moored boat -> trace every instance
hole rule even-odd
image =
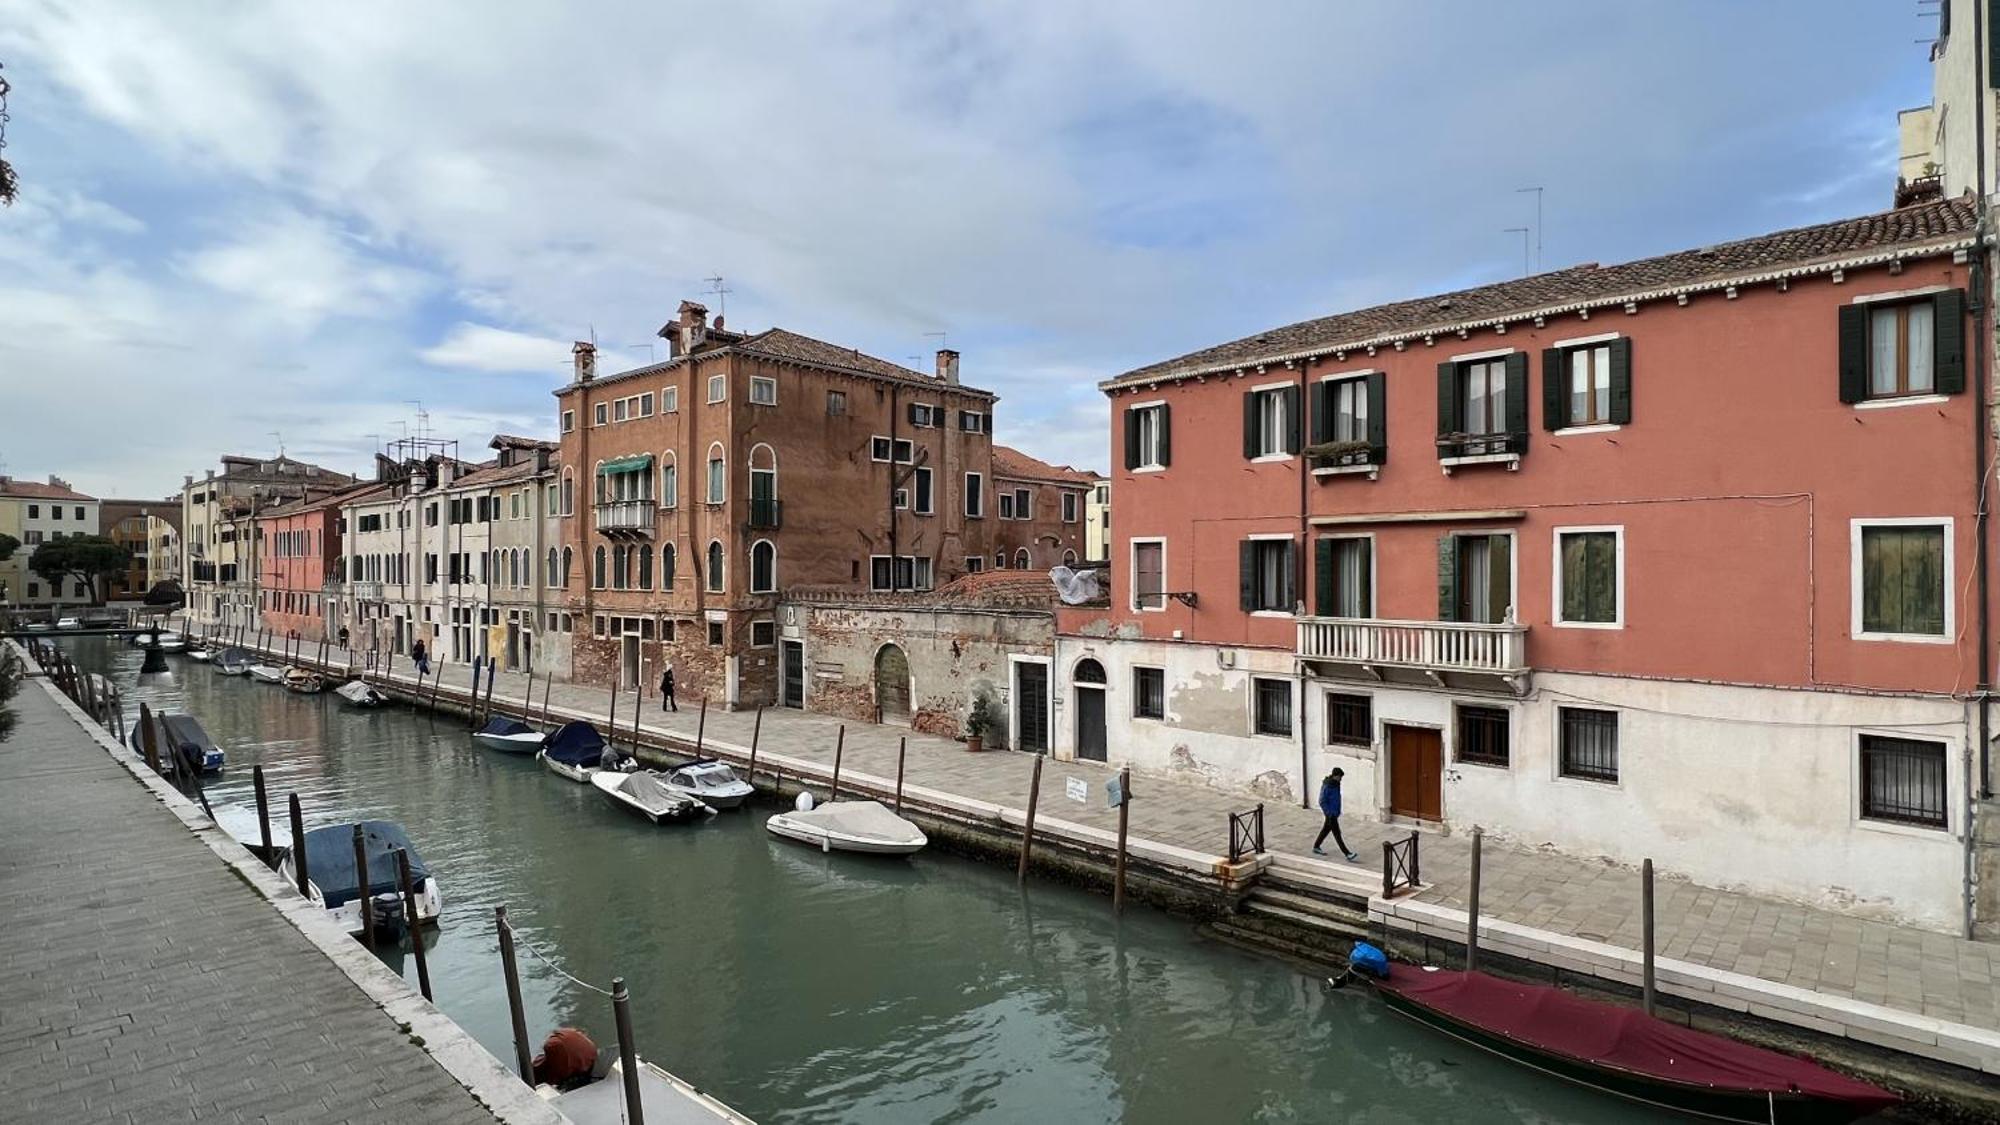
[[[219,773],[225,765],[225,753],[214,742],[197,720],[192,715],[159,713],[155,715],[156,729],[156,751],[163,755],[170,752],[178,752],[184,761],[199,773],[208,774]],[[128,741],[132,749],[144,756],[143,727],[135,722],[129,733]]]
[[[349,934],[362,933],[361,901],[365,897],[371,901],[377,933],[394,933],[407,927],[394,850],[400,847],[408,853],[418,924],[436,924],[441,911],[441,890],[401,826],[391,821],[360,821],[367,867],[367,886],[362,888],[354,843],[355,823],[329,825],[307,831],[303,839],[310,899],[327,909]],[[295,887],[297,879],[293,856],[287,855],[278,868],[280,875]]]
[[[772,815],[765,824],[771,834],[820,847],[823,851],[840,850],[867,854],[906,855],[918,852],[929,842],[919,827],[874,800],[834,801],[816,807],[810,793],[801,793],[793,811]]]
[[[203,663],[211,662],[215,656],[214,651],[203,642],[192,642],[184,649],[183,655],[192,660]]]
[[[564,1118],[575,1125],[621,1125],[628,1120],[622,1062],[615,1044],[601,1055],[593,1054],[588,1076],[558,1085],[541,1084],[536,1086],[536,1094],[556,1108]],[[680,1122],[714,1122],[723,1125],[753,1125],[753,1121],[650,1062],[635,1059],[641,1110],[647,1121]]]
[[[1553,987],[1503,980],[1475,971],[1426,969],[1396,964],[1375,984],[1391,1010],[1474,1046],[1542,1072],[1616,1096],[1713,1120],[1780,1125],[1830,1125],[1870,1115],[1900,1102],[1894,1093],[1840,1074],[1808,1060],[1666,1022],[1634,1008],[1590,1000]]]
[[[333,690],[334,694],[347,704],[356,708],[371,709],[384,706],[390,701],[386,695],[372,686],[360,680],[352,680]]]
[[[567,723],[547,738],[537,756],[549,771],[574,782],[588,783],[593,775],[605,768],[604,760],[609,746],[592,724],[578,720]],[[609,767],[615,772],[630,772],[637,769],[637,763],[628,755],[612,750],[615,764]]]
[[[546,736],[518,720],[505,717],[495,717],[472,736],[475,742],[487,748],[510,754],[533,754],[543,746]]]
[[[325,678],[315,671],[298,666],[291,666],[284,669],[282,676],[282,684],[290,691],[303,694],[315,694],[325,690],[326,684]]]
[[[252,664],[248,653],[240,648],[227,648],[217,655],[211,666],[219,674],[231,676],[243,676],[249,674]]]
[[[284,680],[285,669],[279,666],[258,663],[254,663],[248,666],[248,673],[251,678],[259,682],[276,685],[281,685]]]
[[[715,759],[699,759],[662,772],[667,787],[701,801],[718,810],[734,809],[742,805],[755,792],[751,785],[737,776],[728,764]]]
[[[654,771],[644,770],[628,773],[599,770],[590,777],[590,782],[612,803],[644,817],[655,823],[686,821],[714,810],[702,802],[668,788]]]

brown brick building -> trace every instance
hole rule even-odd
[[[669,359],[611,376],[597,376],[593,346],[577,344],[575,381],[557,391],[563,542],[576,559],[562,590],[576,617],[571,672],[577,682],[657,683],[663,661],[672,661],[682,698],[708,697],[735,707],[778,703],[782,657],[804,658],[777,643],[780,592],[794,584],[923,591],[985,564],[1001,549],[992,432],[993,393],[960,384],[956,352],[940,351],[932,375],[782,329],[740,334],[709,323],[705,307],[684,301],[675,320],[659,332],[669,345]]]
[[[1073,468],[1051,465],[1005,445],[993,446],[995,538],[991,562],[994,568],[1044,570],[1088,559],[1085,508],[1097,476]]]

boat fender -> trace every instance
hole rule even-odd
[[[814,808],[815,802],[810,791],[801,791],[794,803],[796,812],[809,812]]]
[[[1382,950],[1366,942],[1356,942],[1350,952],[1349,963],[1351,969],[1360,974],[1381,979],[1389,975],[1388,959]]]
[[[830,854],[830,836],[823,836],[822,841],[822,848],[823,854]]]

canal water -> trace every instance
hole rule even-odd
[[[603,988],[622,974],[633,994],[639,1051],[761,1122],[1145,1122],[1586,1123],[1669,1119],[1531,1074],[1390,1016],[1365,989],[1327,990],[1318,976],[1205,937],[1195,924],[1140,906],[1114,922],[1106,898],[1046,883],[1017,889],[1011,870],[939,854],[898,861],[826,854],[768,837],[761,826],[769,807],[722,814],[701,825],[653,827],[527,761],[473,746],[462,723],[411,710],[351,711],[330,695],[303,697],[173,656],[169,674],[139,676],[140,652],[109,638],[66,639],[77,662],[115,678],[131,705],[194,713],[228,754],[228,769],[207,790],[225,823],[255,835],[251,766],[263,764],[275,808],[297,791],[309,826],[374,817],[402,822],[441,884],[446,913],[428,957],[438,1006],[505,1062],[513,1056],[492,908],[505,903],[518,932],[549,960],[520,956],[531,1037],[571,1023],[606,1045],[614,1040],[609,1000],[563,975]],[[415,983],[415,965],[398,952],[386,959]]]

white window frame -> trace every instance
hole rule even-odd
[[[1279,446],[1283,445],[1286,430],[1295,424],[1302,425],[1303,419],[1294,419],[1289,416],[1290,406],[1281,395],[1279,399],[1280,432],[1272,436]],[[1295,382],[1279,382],[1250,386],[1247,393],[1257,396],[1297,387]],[[1273,463],[1292,460],[1297,455],[1280,450],[1275,452],[1261,453],[1250,459],[1252,463]],[[1259,426],[1261,431],[1262,415],[1259,406]]]
[[[750,381],[749,402],[754,405],[775,407],[778,403],[778,385],[776,379],[768,376],[751,376]],[[759,398],[759,388],[768,388],[768,398]]]
[[[1298,539],[1295,533],[1258,533],[1244,536],[1247,540],[1261,542],[1284,542],[1293,544],[1294,581],[1296,582]],[[1275,618],[1296,618],[1301,616],[1295,612],[1301,599],[1302,592],[1294,589],[1294,607],[1282,610],[1268,609],[1252,610],[1249,616]],[[1371,599],[1373,594],[1371,574]]]
[[[715,505],[726,503],[728,494],[728,473],[726,452],[720,443],[712,442],[704,461],[703,497],[706,504]],[[719,462],[723,466],[720,480],[721,488],[719,494],[715,486],[716,482],[712,466]]]
[[[1957,638],[1955,556],[1955,518],[1950,516],[1859,518],[1850,520],[1850,636],[1860,641],[1924,644],[1954,644]],[[1873,527],[1939,527],[1943,528],[1944,584],[1943,596],[1944,628],[1942,635],[1867,632],[1863,630],[1863,529]]]
[[[1317,534],[1313,537],[1315,545],[1319,540],[1345,541],[1352,540],[1365,541],[1367,545],[1368,565],[1368,587],[1369,595],[1366,618],[1333,618],[1350,621],[1371,620],[1377,619],[1379,593],[1378,554],[1375,534],[1371,532],[1354,533]],[[1308,604],[1309,616],[1318,616],[1318,605]],[[1318,575],[1313,575],[1316,595]],[[1313,565],[1317,566],[1316,545]]]
[[[938,423],[940,409],[937,405],[922,403],[913,403],[911,425],[916,428],[939,428]],[[923,420],[919,421],[920,416]]]
[[[1578,525],[1554,527],[1552,531],[1550,620],[1553,627],[1573,629],[1622,630],[1625,624],[1626,575],[1625,530],[1624,525]],[[1564,534],[1607,533],[1614,534],[1615,605],[1614,618],[1611,622],[1574,622],[1562,618],[1564,599],[1562,553],[1562,542]],[[1514,606],[1516,621],[1521,616],[1518,601]]]
[[[1157,439],[1152,449],[1140,449],[1141,463],[1130,471],[1136,474],[1140,473],[1163,472],[1168,466],[1157,460],[1158,448]],[[1155,399],[1128,405],[1125,409],[1128,413],[1137,411],[1168,407],[1167,400]],[[1154,431],[1156,438],[1159,431],[1156,424]]]
[[[1128,544],[1128,574],[1132,575],[1128,602],[1132,611],[1161,613],[1165,612],[1170,599],[1166,597],[1167,587],[1167,564],[1168,556],[1167,539],[1162,536],[1148,537],[1133,537]],[[1136,583],[1137,568],[1136,563],[1138,546],[1156,544],[1160,547],[1161,563],[1160,569],[1162,589],[1159,606],[1144,606],[1139,603],[1139,593]]]
[[[560,432],[564,434],[573,432],[575,428],[575,413],[573,409],[560,411]]]
[[[1080,522],[1081,500],[1079,494],[1069,491],[1063,491],[1060,495],[1060,508],[1061,522],[1067,524]]]
[[[711,404],[726,401],[727,393],[727,378],[725,373],[719,373],[708,376],[707,385],[707,402]]]
[[[962,506],[965,517],[976,519],[984,518],[984,475],[979,472],[965,472],[964,477],[964,494]]]
[[[665,414],[678,412],[678,384],[672,384],[662,387],[660,394],[660,413]]]
[[[929,466],[918,466],[913,469],[910,486],[912,498],[912,510],[919,515],[934,515],[936,507],[936,477],[934,472]],[[919,480],[926,482],[927,487],[919,489],[917,485]],[[927,492],[927,504],[919,506],[917,501],[924,499]]]
[[[1296,741],[1303,718],[1299,711],[1300,699],[1300,682],[1297,677],[1253,672],[1247,676],[1246,709],[1247,729],[1250,737],[1257,739],[1281,739],[1287,742]],[[1291,729],[1283,735],[1259,731],[1256,714],[1258,692],[1257,687],[1259,680],[1285,683],[1290,695]]]
[[[1967,764],[1963,761],[1966,751],[1958,742],[1930,731],[1916,732],[1885,727],[1860,727],[1853,730],[1848,741],[1850,782],[1850,822],[1855,828],[1931,841],[1956,837],[1962,824],[1959,806],[1962,791],[1961,778]],[[1862,806],[1863,794],[1861,740],[1864,735],[1943,744],[1945,752],[1944,784],[1946,824],[1940,828],[1863,816]]]
[[[894,443],[892,438],[881,435],[870,435],[870,462],[888,464],[893,462]],[[876,456],[876,443],[888,443],[891,447],[888,456]]]
[[[601,401],[594,404],[593,419],[593,426],[604,426],[610,423],[610,410],[609,403]]]

